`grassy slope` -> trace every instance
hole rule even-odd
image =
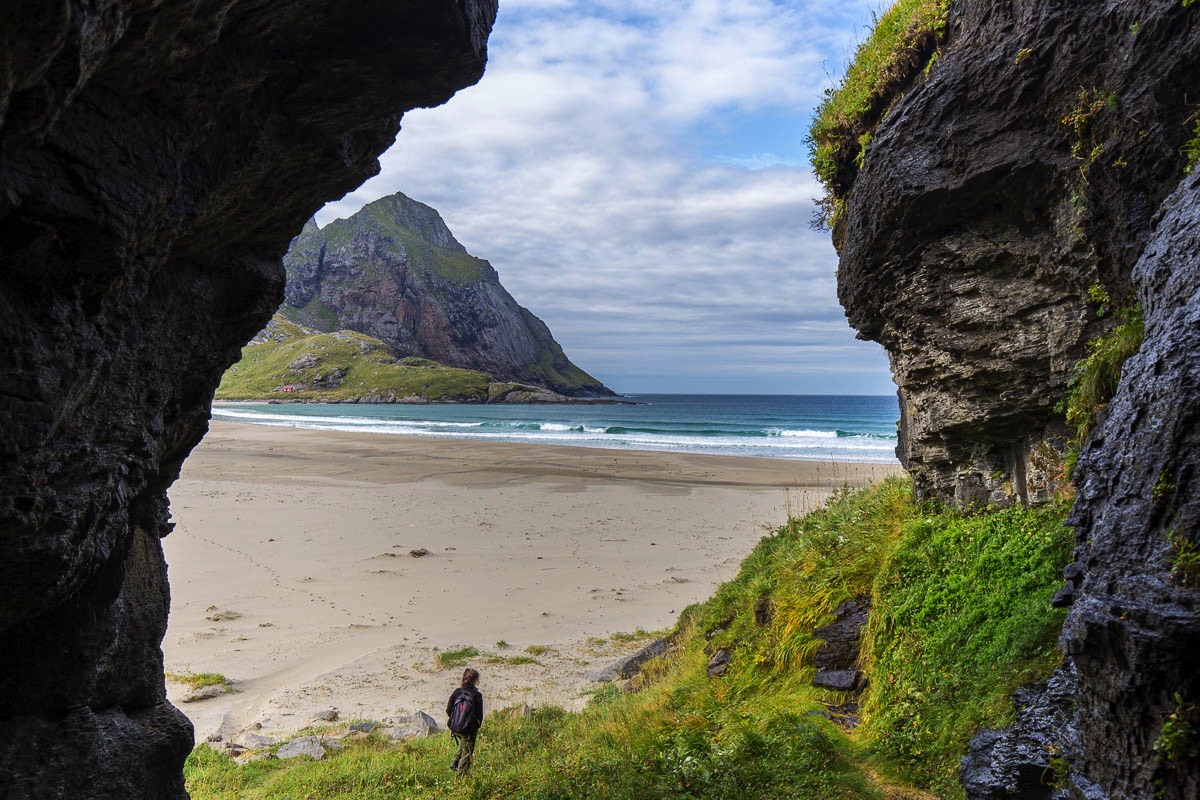
[[[1046,675],[1056,661],[1053,645],[1062,616],[1048,606],[1071,548],[1071,537],[1061,523],[1066,507],[965,516],[923,512],[910,503],[908,482],[895,478],[872,490],[841,494],[825,508],[763,539],[732,582],[722,585],[712,599],[685,610],[675,631],[680,648],[671,659],[651,662],[640,690],[626,694],[607,687],[578,715],[547,707],[522,720],[493,714],[481,734],[478,767],[469,779],[454,783],[447,768],[452,746],[445,735],[392,747],[372,738],[317,762],[259,762],[240,767],[202,746],[188,760],[188,788],[196,799],[241,797],[388,798],[496,798],[630,800],[637,798],[878,798],[908,796],[881,789],[880,774],[951,798],[962,795],[955,782],[957,760],[977,726],[1003,724],[1010,712],[1008,696],[1019,684]],[[814,713],[850,695],[811,688],[812,627],[827,623],[841,599],[870,593],[874,607],[864,654],[870,686],[861,698],[866,724],[849,734]],[[718,646],[733,653],[729,671],[719,678],[707,678],[705,664]]]
[[[226,372],[215,396],[217,400],[264,400],[271,399],[344,400],[393,391],[398,396],[417,396],[433,400],[486,401],[491,377],[479,372],[446,367],[424,359],[397,359],[389,347],[377,339],[351,331],[311,334],[278,316],[275,320],[281,341],[264,342],[243,347],[241,360]],[[337,387],[284,394],[273,390],[283,384],[313,384],[321,377],[343,368],[345,373]],[[307,358],[312,365],[293,370],[290,366]]]

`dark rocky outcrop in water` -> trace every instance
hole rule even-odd
[[[3,3],[0,30],[0,428],[0,726],[0,797],[183,798],[182,763],[192,744],[191,725],[165,698],[160,646],[170,602],[160,540],[169,530],[166,491],[187,454],[205,433],[212,393],[225,370],[282,299],[284,275],[280,260],[291,238],[322,204],[349,191],[378,170],[376,156],[393,141],[403,110],[440,103],[481,76],[494,0],[416,0],[404,2],[226,0],[65,2]]]
[[[380,339],[402,356],[426,357],[448,366],[481,371],[501,380],[536,384],[570,396],[600,396],[614,393],[569,361],[543,321],[515,301],[500,283],[496,271],[487,261],[471,256],[453,236],[436,210],[399,193],[370,203],[349,218],[337,220],[320,229],[311,221],[294,241],[284,261],[288,276],[282,313],[294,321],[327,332],[346,328]]]
[[[840,247],[839,293],[855,328],[887,346],[901,393],[902,454],[921,495],[958,503],[1033,501],[1053,490],[1064,430],[1056,406],[1086,339],[1102,330],[1085,290],[1098,282],[1123,303],[1141,302],[1146,318],[1146,343],[1125,365],[1118,391],[1085,444],[1075,479],[1079,492],[1073,518],[1079,544],[1064,602],[1073,601],[1062,637],[1067,663],[1044,694],[1025,693],[1019,721],[1011,731],[979,737],[963,772],[969,798],[1055,797],[1053,786],[1028,795],[1030,775],[1051,765],[1039,748],[1054,746],[1053,772],[1070,798],[1196,798],[1200,793],[1200,763],[1194,750],[1200,723],[1200,388],[1200,177],[1184,179],[1186,142],[1194,135],[1200,78],[1200,4],[1064,0],[953,0],[944,51],[928,74],[915,74],[877,129],[834,236]]]

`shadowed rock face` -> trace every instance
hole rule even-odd
[[[1079,544],[1064,599],[1074,601],[1061,638],[1067,661],[1048,686],[1019,693],[1016,727],[978,736],[962,772],[968,798],[1195,798],[1200,795],[1200,763],[1174,731],[1200,732],[1200,566],[1186,567],[1200,546],[1200,177],[1184,178],[1183,146],[1194,130],[1200,71],[1200,7],[1169,0],[1135,3],[1072,0],[952,0],[949,39],[928,77],[919,76],[885,117],[868,149],[836,236],[840,248],[839,295],[855,328],[888,348],[903,405],[900,456],[912,472],[919,495],[958,504],[1032,502],[1056,488],[1055,457],[1062,444],[1061,415],[1054,411],[1087,338],[1104,329],[1085,299],[1088,285],[1102,282],[1121,303],[1141,302],[1146,316],[1146,343],[1124,366],[1119,390],[1085,444],[1075,478],[1079,493],[1073,517]]]
[[[1200,763],[1195,752],[1200,731],[1200,560],[1200,393],[1200,173],[1187,179],[1169,199],[1133,275],[1146,317],[1146,338],[1139,352],[1125,363],[1118,393],[1080,458],[1076,482],[1080,490],[1071,522],[1079,530],[1077,597],[1064,627],[1063,645],[1078,670],[1079,786],[1098,786],[1107,797],[1177,800],[1200,798]],[[1189,741],[1172,740],[1166,722],[1171,715],[1188,728]]]
[[[881,342],[888,350],[902,403],[900,458],[913,474],[918,494],[966,506],[984,503],[1038,502],[1063,484],[1060,456],[1066,436],[1056,409],[1086,340],[1105,328],[1086,299],[1088,286],[1102,282],[1120,302],[1131,298],[1129,274],[1146,241],[1153,215],[1180,177],[1195,99],[1187,95],[1198,79],[1196,10],[1171,0],[1138,3],[959,0],[952,2],[948,42],[927,78],[919,74],[880,124],[849,195],[846,218],[835,233],[840,253],[839,296],[860,336]]]
[[[254,0],[75,3],[65,1],[0,3],[0,349],[0,703],[0,797],[184,798],[180,767],[191,745],[190,723],[165,701],[160,645],[170,600],[159,539],[169,532],[166,491],[187,454],[205,433],[210,399],[222,373],[282,299],[284,275],[280,260],[290,240],[321,204],[352,189],[378,170],[376,156],[392,142],[405,109],[438,104],[481,76],[494,0],[416,0],[407,3]]]

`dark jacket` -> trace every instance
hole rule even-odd
[[[483,698],[481,693],[478,689],[465,687],[460,687],[452,692],[447,704],[446,713],[449,720],[452,708],[462,694],[470,692],[473,696],[474,708],[474,722],[466,733],[471,734],[477,732],[483,721]]]

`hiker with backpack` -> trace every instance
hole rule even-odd
[[[448,727],[457,743],[457,751],[450,767],[461,777],[469,772],[473,757],[477,734],[483,719],[483,700],[481,692],[476,688],[480,677],[479,671],[468,667],[463,674],[460,687],[454,690],[449,699],[447,707]]]

